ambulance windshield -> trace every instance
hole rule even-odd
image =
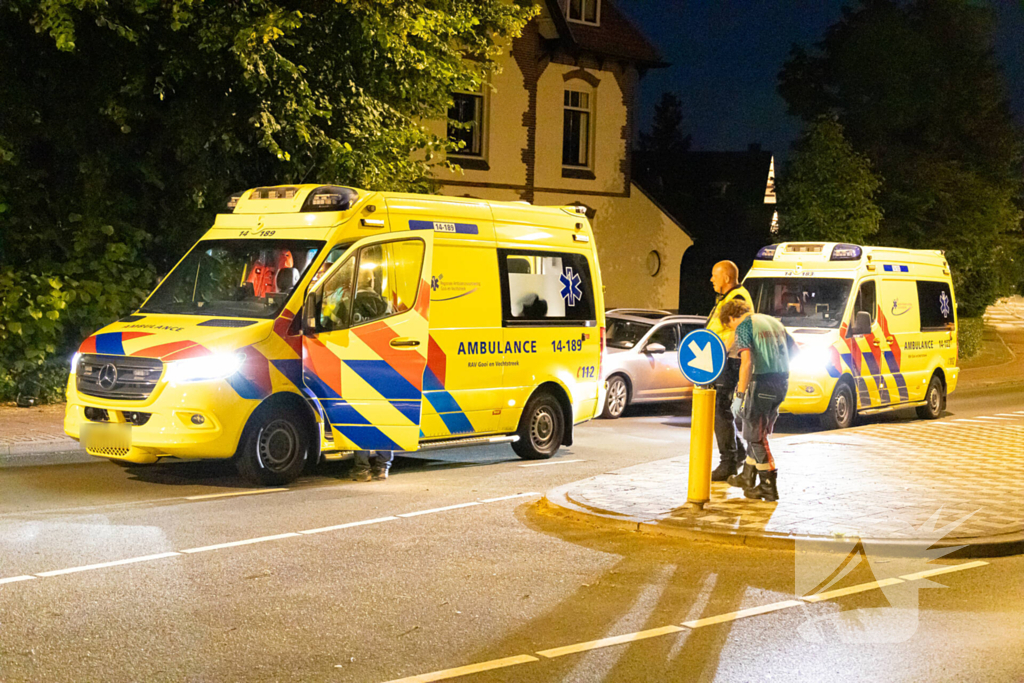
[[[744,282],[744,286],[751,295],[755,312],[776,317],[787,327],[826,328],[838,328],[842,321],[852,284],[852,279],[805,277],[748,277]]]
[[[141,309],[141,313],[154,313],[261,318],[276,317],[325,243],[318,241],[300,240],[230,239],[203,241],[196,245],[160,284]]]

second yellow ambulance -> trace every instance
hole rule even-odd
[[[308,463],[360,449],[408,451],[463,444],[509,442],[522,458],[547,458],[572,441],[573,426],[596,416],[605,322],[600,273],[590,225],[575,207],[533,207],[524,203],[374,192],[331,186],[301,185],[256,188],[241,194],[134,314],[101,330],[84,342],[74,361],[67,392],[66,433],[82,440],[88,453],[122,462],[151,463],[163,458],[234,458],[243,477],[260,484],[281,484],[296,478]]]
[[[826,428],[849,427],[856,416],[915,406],[920,417],[937,418],[944,407],[947,395],[955,390],[959,373],[956,304],[949,266],[942,252],[830,243],[790,242],[761,248],[743,284],[751,294],[754,311],[778,317],[801,347],[792,363],[788,394],[781,408],[783,412],[820,415]]]

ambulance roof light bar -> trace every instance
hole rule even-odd
[[[233,212],[237,205],[239,200],[246,191],[239,191],[231,194],[227,201],[226,205],[229,212]]]
[[[315,188],[308,195],[300,211],[305,212],[345,211],[352,207],[358,199],[358,193],[350,188],[328,185]]]
[[[861,247],[856,245],[840,243],[834,246],[830,257],[830,261],[855,261],[861,259],[863,252]]]
[[[772,245],[764,246],[758,251],[755,257],[755,260],[774,260],[779,244],[774,244]]]

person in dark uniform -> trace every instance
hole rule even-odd
[[[712,481],[725,481],[738,472],[747,455],[742,442],[738,437],[731,407],[732,399],[739,377],[740,360],[738,353],[733,349],[734,331],[721,323],[720,314],[722,307],[728,301],[739,300],[751,305],[751,297],[745,288],[739,284],[739,270],[733,261],[721,261],[713,267],[711,281],[718,297],[717,302],[709,317],[706,328],[715,333],[722,339],[728,352],[727,362],[715,383],[716,393],[715,431],[720,457],[719,465],[712,472]]]

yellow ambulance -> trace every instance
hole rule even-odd
[[[300,185],[256,188],[233,196],[213,226],[176,266],[136,312],[87,338],[75,356],[67,391],[65,433],[82,441],[88,453],[121,462],[150,464],[162,458],[234,458],[243,477],[257,484],[276,485],[295,479],[309,463],[345,457],[354,450],[416,451],[427,448],[508,442],[523,459],[548,458],[573,439],[573,426],[596,416],[605,320],[600,272],[590,224],[576,207],[536,207],[523,203],[367,191],[335,186]]]
[[[914,406],[920,418],[937,419],[945,406],[946,396],[955,389],[959,372],[956,305],[949,265],[941,251],[873,247],[836,243],[789,242],[761,248],[743,283],[750,293],[755,311],[779,318],[801,348],[791,363],[789,391],[780,411],[803,414],[820,414],[825,428],[844,428],[852,425],[854,417]]]

